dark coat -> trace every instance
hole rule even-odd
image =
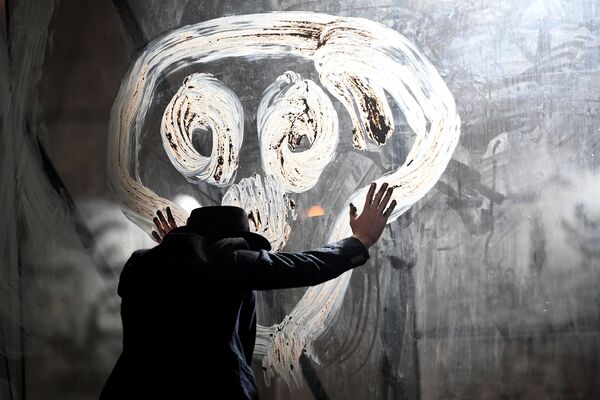
[[[271,253],[264,250],[251,251],[243,238],[208,239],[182,228],[173,229],[160,244],[152,249],[136,251],[127,262],[121,274],[118,293],[122,299],[121,312],[123,324],[123,351],[102,392],[100,399],[190,398],[257,399],[258,394],[255,378],[250,367],[256,334],[255,296],[253,290],[262,290],[311,286],[333,279],[349,269],[365,263],[369,256],[366,248],[355,238],[348,238],[312,251],[297,253]]]

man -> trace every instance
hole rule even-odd
[[[135,251],[121,273],[118,292],[122,299],[121,312],[123,324],[123,351],[102,392],[101,399],[189,398],[194,399],[258,399],[258,394],[254,376],[250,367],[256,335],[255,296],[253,291],[317,285],[338,276],[344,272],[365,263],[368,258],[368,248],[379,239],[386,223],[396,204],[395,200],[387,207],[393,192],[385,182],[376,194],[376,184],[372,183],[366,197],[360,217],[351,203],[350,220],[353,236],[312,251],[296,253],[270,253],[270,243],[263,237],[249,231],[247,214],[238,207],[203,207],[193,211],[185,226],[177,227],[169,209],[166,220],[160,211],[155,221],[159,234],[154,235],[160,243],[153,249]]]

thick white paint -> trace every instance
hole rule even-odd
[[[337,114],[330,99],[317,84],[310,80],[302,79],[299,74],[289,71],[282,75],[265,91],[257,112],[257,125],[261,149],[261,156],[264,170],[267,175],[273,175],[286,191],[299,193],[309,190],[317,183],[322,171],[332,159],[338,143],[338,121]],[[306,140],[309,148],[301,152],[298,148],[301,139]]]
[[[295,209],[292,201],[272,176],[266,176],[263,181],[259,175],[255,176],[243,179],[238,183],[231,186],[222,199],[222,205],[227,205],[241,207],[248,213],[251,230],[262,235],[268,239],[274,252],[281,249],[285,246],[292,229],[287,221],[295,219]]]
[[[192,181],[200,180],[218,186],[226,186],[234,179],[238,164],[238,155],[243,139],[243,110],[240,102],[236,95],[221,82],[209,74],[203,73],[187,76],[182,85],[166,107],[162,118],[161,133],[164,148],[172,163],[183,176]],[[210,156],[202,156],[192,144],[192,138],[195,131],[210,131],[212,135],[212,148]]]
[[[195,63],[206,63],[226,57],[241,57],[253,59],[291,55],[313,60],[323,86],[343,104],[354,124],[354,147],[376,149],[393,133],[394,121],[385,96],[386,91],[402,110],[409,125],[416,135],[415,143],[402,167],[378,179],[378,184],[385,181],[398,188],[393,195],[399,205],[390,220],[397,218],[432,188],[446,167],[459,138],[460,122],[452,95],[432,64],[403,35],[372,21],[304,12],[280,12],[221,18],[177,29],[151,43],[140,55],[123,81],[112,112],[109,158],[109,174],[114,191],[123,204],[128,216],[149,232],[152,226],[151,219],[157,209],[172,206],[179,224],[185,221],[186,213],[173,203],[160,197],[145,186],[129,168],[137,168],[137,161],[133,156],[146,114],[152,103],[159,77]],[[317,361],[314,342],[331,327],[339,311],[351,275],[350,271],[337,279],[309,289],[287,318],[276,326],[258,328],[256,354],[263,356],[266,381],[276,373],[288,382],[301,383],[299,358],[303,351]],[[346,204],[341,209],[329,234],[330,242],[350,235]],[[360,207],[367,189],[362,187],[347,200]],[[374,143],[367,147],[367,139]]]

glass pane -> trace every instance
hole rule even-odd
[[[353,272],[346,286],[339,282],[339,301],[325,329],[310,337],[293,336],[289,316],[295,316],[299,302],[319,298],[307,288],[258,292],[259,339],[252,366],[263,399],[373,399],[598,398],[600,394],[600,246],[599,164],[600,112],[600,5],[588,0],[539,2],[337,1],[139,1],[87,2],[64,0],[57,3],[7,2],[2,47],[2,193],[7,230],[0,235],[3,264],[0,291],[0,399],[96,399],[121,350],[122,332],[116,283],[124,264],[133,250],[154,246],[142,216],[127,212],[139,225],[124,216],[127,204],[110,190],[116,181],[112,141],[124,132],[110,128],[118,108],[117,97],[141,58],[173,32],[188,32],[186,26],[204,23],[198,37],[223,28],[235,32],[265,22],[253,13],[297,11],[289,17],[307,19],[300,32],[315,21],[317,35],[268,46],[268,38],[256,34],[256,41],[235,51],[217,47],[202,60],[196,53],[172,60],[157,76],[137,138],[127,144],[126,172],[160,198],[176,203],[185,213],[195,206],[220,205],[229,189],[260,175],[263,185],[271,185],[262,152],[259,107],[273,84],[290,70],[315,84],[309,89],[322,106],[330,102],[339,125],[339,141],[315,182],[304,191],[280,190],[275,199],[259,197],[258,204],[278,203],[288,211],[289,237],[277,236],[285,251],[302,251],[330,241],[336,217],[345,214],[349,197],[372,181],[410,166],[408,156],[423,133],[447,128],[449,110],[426,105],[447,105],[435,89],[446,85],[460,117],[460,139],[441,177],[413,206],[388,225],[380,241],[370,249],[370,261]],[[243,111],[243,118],[230,118],[244,127],[237,171],[225,185],[183,176],[160,135],[163,116],[187,77],[193,74],[210,74]],[[340,21],[352,21],[348,35],[366,28],[393,38],[380,52],[398,62],[397,69],[385,70],[385,63],[374,65],[371,80],[353,80],[355,87],[385,82],[378,99],[387,99],[394,132],[381,147],[367,137],[365,149],[357,149],[351,112],[313,55],[328,39],[326,31]],[[333,83],[339,76],[360,77],[359,64],[380,56],[372,45],[356,50],[328,76]],[[207,157],[217,144],[216,128],[200,118],[195,122],[190,146]],[[286,334],[278,351],[292,360],[289,366],[275,363],[269,336],[281,323]],[[280,142],[293,154],[311,150],[311,133]],[[419,93],[419,66],[431,63],[427,78],[439,76],[443,82]],[[393,91],[402,89],[405,101],[414,100],[421,106],[399,105]],[[368,100],[355,99],[357,116],[368,106]],[[398,33],[413,47],[401,51]],[[313,50],[298,50],[302,43],[315,43]],[[266,32],[280,25],[275,15]],[[423,159],[440,155],[432,150]],[[167,47],[156,56],[166,58]]]

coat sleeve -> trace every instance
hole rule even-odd
[[[237,250],[226,254],[222,260],[230,281],[236,287],[255,290],[265,290],[300,287],[317,285],[337,277],[348,270],[364,264],[369,258],[368,249],[355,237],[350,237],[314,250],[295,253],[278,252],[274,253],[265,251]]]

